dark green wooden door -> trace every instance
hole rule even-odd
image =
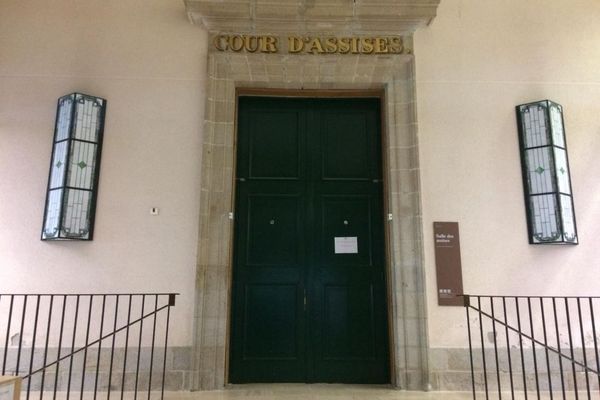
[[[230,381],[234,383],[257,382],[312,382],[389,383],[389,367],[382,197],[380,111],[378,99],[304,99],[241,97],[239,101],[232,323],[230,362]]]

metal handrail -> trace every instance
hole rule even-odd
[[[147,395],[149,400],[153,391],[153,378],[155,359],[162,362],[162,380],[160,386],[160,399],[164,396],[170,313],[171,307],[175,306],[176,293],[104,293],[99,294],[0,294],[0,344],[3,337],[2,374],[12,373],[19,376],[26,355],[25,350],[30,351],[27,369],[21,376],[26,383],[26,399],[30,398],[33,377],[40,376],[39,393],[42,400],[46,386],[46,373],[53,367],[55,376],[52,384],[53,400],[59,390],[65,391],[68,400],[72,389],[75,356],[81,355],[81,384],[78,391],[83,399],[83,392],[92,390],[91,384],[86,385],[86,374],[88,351],[97,351],[93,391],[95,400],[99,390],[105,389],[109,400],[115,377],[120,376],[121,400],[125,391],[133,390],[135,400],[140,390],[140,375],[147,376]],[[128,354],[132,350],[136,352],[134,384],[126,385]],[[107,370],[101,370],[102,344],[110,340],[110,362]],[[144,320],[152,320],[151,341],[149,347],[144,347]],[[149,369],[147,374],[140,369],[141,354],[149,350]],[[157,335],[165,338],[161,361],[155,350]],[[123,351],[122,372],[116,364],[115,350]],[[42,328],[45,334],[43,347],[35,347]],[[68,368],[68,373],[62,372],[66,379],[66,386],[59,386],[59,373]],[[48,359],[51,342],[56,344],[56,357]],[[85,321],[85,342],[79,346],[82,332],[80,320]],[[108,383],[102,385],[99,381],[99,373],[108,373]],[[32,335],[31,346],[25,346],[23,339],[26,332]],[[17,349],[9,346],[9,339],[18,335]],[[37,349],[43,354],[41,364],[35,367]],[[8,353],[17,350],[14,362],[10,367]],[[157,321],[162,317],[161,331],[157,333]],[[116,348],[118,335],[125,345]],[[63,353],[64,343],[70,343],[70,349]],[[42,315],[41,310],[46,310],[48,314]],[[96,335],[95,328],[100,325]],[[107,325],[112,327],[105,331]],[[136,346],[130,345],[137,342]]]
[[[527,296],[463,295],[466,313],[473,398],[476,399],[479,389],[483,389],[487,400],[492,393],[491,386],[496,385],[498,399],[502,398],[503,384],[510,387],[511,398],[514,399],[516,393],[522,393],[527,400],[528,381],[534,380],[536,393],[539,400],[541,392],[549,392],[551,400],[557,387],[553,386],[552,377],[559,374],[560,378],[560,390],[563,400],[567,398],[566,393],[572,391],[577,399],[582,388],[578,383],[578,378],[584,378],[587,398],[591,399],[591,377],[596,376],[600,388],[600,355],[598,351],[598,340],[595,322],[597,318],[594,303],[600,303],[599,296]],[[518,356],[521,366],[522,386],[517,388],[517,382],[513,369],[510,334],[516,335],[518,339]],[[491,325],[492,330],[493,356],[486,356],[484,333],[484,324]],[[508,384],[505,377],[501,377],[500,364],[505,359],[508,363]],[[477,346],[481,348],[481,365],[475,365],[475,354]],[[506,351],[504,356],[498,340],[499,335],[505,339]],[[526,360],[533,360],[533,377],[526,367]],[[483,387],[476,380],[476,371],[483,373]],[[488,381],[488,375],[492,375],[491,365],[495,366],[495,381]],[[551,354],[558,360],[558,369],[550,363]],[[542,361],[538,366],[538,356],[540,352],[545,358],[545,367]],[[566,377],[563,365],[571,367],[570,376]],[[561,345],[561,337],[565,335],[565,330],[568,338],[566,345]],[[479,337],[472,332],[472,325],[478,325]],[[476,312],[477,319],[472,322],[470,312]],[[576,350],[581,350],[582,360],[575,356]],[[585,344],[590,335],[593,339],[592,343]],[[542,374],[547,377],[547,384],[543,383]],[[572,387],[568,383],[567,378],[572,379]],[[577,320],[573,325],[572,319]]]

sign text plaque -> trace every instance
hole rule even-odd
[[[434,240],[436,267],[438,305],[443,306],[463,306],[463,300],[462,296],[463,292],[461,260],[458,222],[434,222]]]

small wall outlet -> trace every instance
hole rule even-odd
[[[160,215],[159,214],[159,208],[155,207],[152,207],[150,210],[150,214],[154,216]]]

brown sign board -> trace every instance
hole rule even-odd
[[[464,302],[462,297],[463,291],[460,249],[459,230],[457,222],[434,222],[434,242],[436,266],[438,305],[443,306],[462,306]]]

